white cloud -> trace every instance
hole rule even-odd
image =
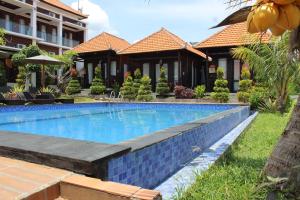
[[[88,14],[89,15],[88,20],[88,37],[89,39],[96,36],[97,35],[104,31],[109,32],[113,34],[117,34],[117,32],[111,25],[109,19],[109,17],[105,10],[102,9],[99,5],[94,3],[89,0],[79,0],[79,8],[81,8],[84,14]],[[71,7],[75,9],[78,9],[78,1],[71,3]]]

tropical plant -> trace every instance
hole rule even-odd
[[[131,76],[128,74],[120,90],[121,90],[121,93],[124,99],[133,100],[135,99],[135,94],[133,84],[133,80],[132,76]]]
[[[252,109],[258,109],[259,105],[266,101],[270,96],[268,91],[267,88],[262,85],[258,84],[257,83],[250,91],[250,95],[249,100],[251,108]]]
[[[104,94],[106,89],[105,84],[104,86],[103,81],[101,75],[101,69],[100,67],[96,67],[95,70],[95,76],[92,82],[92,84],[90,88],[91,90],[91,94],[96,95]]]
[[[239,86],[240,88],[238,93],[237,94],[238,100],[245,103],[249,102],[250,94],[252,86],[252,80],[250,80],[251,75],[249,69],[243,66],[241,76],[241,80],[239,82]]]
[[[40,93],[49,93],[55,95],[56,92],[55,89],[48,87],[42,87],[41,89],[40,87],[40,91],[39,89]]]
[[[275,91],[276,95],[277,107],[280,112],[284,112],[287,103],[288,95],[288,87],[289,83],[296,79],[298,79],[300,74],[300,67],[298,59],[298,55],[297,51],[290,51],[288,43],[289,41],[289,34],[285,33],[282,37],[276,39],[269,44],[256,43],[246,47],[239,47],[232,50],[233,56],[235,58],[243,60],[245,62],[249,63],[249,66],[254,70],[255,76],[258,82],[263,83],[267,86],[269,91]]]
[[[19,86],[18,85],[14,85],[12,89],[9,91],[12,93],[20,93],[25,91],[25,87],[23,85]]]
[[[18,72],[16,82],[18,86],[25,86],[27,74],[26,69],[24,66],[19,66],[18,68]]]
[[[159,96],[163,96],[167,95],[170,91],[170,89],[168,85],[168,82],[166,76],[166,69],[163,67],[161,67],[160,70],[160,77],[158,82],[156,86],[156,92]]]
[[[203,98],[205,95],[206,89],[205,85],[200,85],[196,87],[194,91],[196,99],[197,98]]]
[[[220,102],[221,103],[225,103],[229,101],[229,96],[228,81],[224,79],[224,72],[223,68],[220,68],[220,66],[217,70],[217,80],[215,81],[215,85],[213,89],[215,91],[211,93],[212,98],[215,100]]]
[[[6,41],[5,40],[5,30],[2,28],[0,28],[0,45],[5,45]]]
[[[137,100],[139,101],[143,101],[147,102],[153,100],[153,98],[151,88],[151,79],[147,76],[143,76],[142,80],[141,78],[141,83],[138,93]]]
[[[141,84],[141,80],[142,76],[141,71],[138,67],[134,72],[134,78],[133,85],[135,96],[137,97],[139,89]]]
[[[5,86],[7,82],[6,76],[6,72],[5,67],[1,62],[0,64],[0,86]]]

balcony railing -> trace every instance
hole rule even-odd
[[[63,38],[63,46],[71,47],[72,48],[80,44],[80,42],[76,40],[66,39],[68,38]]]
[[[49,43],[58,44],[58,37],[56,35],[47,33],[46,32],[38,31],[37,32],[37,37],[44,40],[44,41]]]
[[[29,26],[24,24],[16,23],[12,21],[3,19],[0,19],[0,27],[6,30],[7,31],[8,31],[25,35],[30,36],[32,36],[32,28]]]

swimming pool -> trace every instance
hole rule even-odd
[[[116,144],[172,127],[199,120],[230,109],[234,108],[234,106],[224,105],[217,106],[213,105],[206,105],[166,104],[162,105],[154,104],[102,104],[92,105],[88,104],[75,108],[70,106],[57,110],[49,110],[45,109],[37,110],[26,110],[10,112],[1,112],[0,117],[0,130],[5,131],[9,131],[59,137],[80,140],[112,144]]]
[[[219,104],[213,105],[153,103],[99,103],[92,104],[56,105],[0,107],[0,156],[4,156],[64,169],[105,180],[139,186],[145,188],[152,189],[181,168],[188,162],[196,157],[205,149],[211,146],[248,117],[250,113],[249,106]]]

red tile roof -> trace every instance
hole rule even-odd
[[[198,49],[201,48],[216,47],[237,46],[244,45],[252,43],[254,38],[255,39],[260,38],[263,43],[266,43],[270,41],[271,35],[271,34],[266,33],[262,35],[260,34],[249,34],[247,31],[247,26],[246,22],[242,22],[242,23],[233,24],[226,27],[222,30],[213,35],[207,39],[195,45],[194,47]]]
[[[156,52],[185,49],[204,58],[208,57],[205,54],[200,51],[195,49],[188,43],[184,41],[180,38],[167,30],[163,28],[162,29],[139,41],[125,49],[119,52],[119,54],[135,54],[139,53]]]
[[[116,52],[117,52],[130,46],[130,44],[125,40],[111,34],[104,32],[99,35],[93,38],[88,41],[77,46],[72,50],[76,51],[78,53],[99,52],[102,51],[112,50]]]
[[[53,6],[64,10],[79,16],[83,18],[87,18],[88,16],[89,15],[85,15],[77,10],[76,10],[69,6],[63,3],[59,0],[41,0],[41,1]]]

